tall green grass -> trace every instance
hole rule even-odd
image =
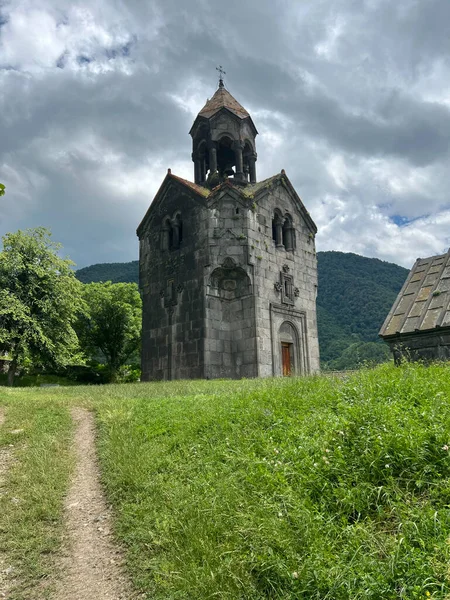
[[[60,546],[63,529],[63,498],[67,489],[72,463],[70,448],[71,421],[67,409],[53,402],[19,399],[16,393],[15,401],[9,403],[6,422],[0,429],[0,449],[6,449],[10,455],[10,464],[0,495],[0,552],[8,573],[7,579],[11,588],[9,597],[14,600],[47,598],[51,591],[47,584],[48,579],[54,572],[54,557]]]
[[[342,379],[316,377],[303,379],[181,382],[61,388],[0,390],[0,404],[8,405],[8,422],[0,444],[13,443],[16,460],[7,483],[9,496],[20,498],[19,504],[0,498],[0,545],[16,566],[21,587],[14,599],[45,597],[37,585],[51,572],[52,557],[60,545],[62,500],[72,465],[69,445],[71,427],[67,407],[78,404],[97,411],[98,441],[103,481],[115,513],[115,533],[126,549],[128,567],[136,586],[150,599],[296,599],[313,600],[450,598],[449,563],[450,541],[450,370],[448,366],[386,365]],[[24,433],[10,434],[19,427]]]
[[[293,598],[315,600],[445,598],[450,592],[448,573],[450,522],[450,372],[447,366],[406,366],[398,369],[387,365],[372,371],[363,371],[345,381],[320,378],[231,383],[217,382],[186,384],[190,395],[181,394],[183,383],[173,384],[180,394],[157,393],[157,387],[140,386],[139,397],[107,398],[97,404],[100,431],[99,446],[105,485],[117,512],[117,535],[128,547],[128,563],[136,585],[153,599],[232,599]]]

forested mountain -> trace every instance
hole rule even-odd
[[[355,254],[331,251],[317,253],[319,282],[317,302],[320,349],[322,366],[335,369],[350,368],[365,359],[379,361],[388,357],[387,346],[378,340],[378,332],[407,276],[408,270],[397,265],[372,258],[363,257]],[[127,263],[106,263],[89,266],[77,271],[77,277],[84,283],[101,281],[124,282],[138,282],[138,260]]]
[[[80,269],[76,271],[77,278],[84,283],[111,281],[113,283],[139,283],[139,265],[138,261],[131,261],[133,262],[119,263],[100,263]]]
[[[330,251],[318,253],[318,275],[319,281],[317,303],[321,363],[332,368],[349,368],[353,358],[357,362],[365,358],[377,360],[388,356],[387,346],[378,339],[378,332],[408,274],[408,270],[400,266],[373,258],[368,258],[351,253]]]

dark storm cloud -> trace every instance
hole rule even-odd
[[[38,5],[30,0],[4,5],[0,33],[0,179],[8,185],[0,220],[1,233],[18,227],[48,225],[80,266],[94,262],[131,260],[138,254],[134,231],[170,165],[181,176],[192,177],[189,130],[196,113],[215,89],[217,63],[225,65],[227,88],[252,112],[258,131],[258,172],[260,179],[285,168],[320,228],[319,246],[369,253],[408,264],[416,256],[418,243],[423,254],[440,252],[448,242],[447,221],[449,176],[447,170],[450,129],[449,37],[450,5],[446,0],[415,1],[360,0],[250,1],[163,0],[144,3],[137,0],[127,2],[44,0]]]

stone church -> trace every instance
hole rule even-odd
[[[316,226],[284,171],[262,181],[257,180],[256,168],[257,156],[255,140],[258,133],[250,115],[225,88],[221,78],[217,91],[198,114],[190,131],[193,142],[194,183],[168,172],[137,231],[140,242],[140,285],[143,302],[142,349],[142,380],[209,378],[243,378],[305,374],[319,371],[319,353],[316,317],[317,267],[315,244]]]

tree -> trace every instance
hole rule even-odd
[[[4,185],[0,183],[0,196],[3,196],[5,193],[5,187]]]
[[[87,308],[85,313],[80,315],[77,325],[77,331],[84,353],[92,360],[99,359],[106,364],[110,381],[115,381],[120,368],[136,355],[140,345],[140,338],[142,311],[142,301],[136,284],[130,283],[115,283],[107,282],[86,284],[83,287],[83,297]]]
[[[336,370],[356,369],[364,365],[374,365],[389,361],[391,357],[387,344],[380,342],[361,342],[359,341],[352,344],[347,347],[338,358],[332,360],[327,363],[327,369]]]
[[[8,373],[8,385],[13,385],[16,369],[28,358],[35,364],[47,366],[65,366],[77,356],[78,342],[73,325],[82,306],[80,291],[82,285],[76,278],[72,269],[73,262],[58,255],[61,245],[52,241],[50,232],[44,227],[6,234],[3,238],[3,250],[0,254],[0,348],[8,353],[11,360]]]

